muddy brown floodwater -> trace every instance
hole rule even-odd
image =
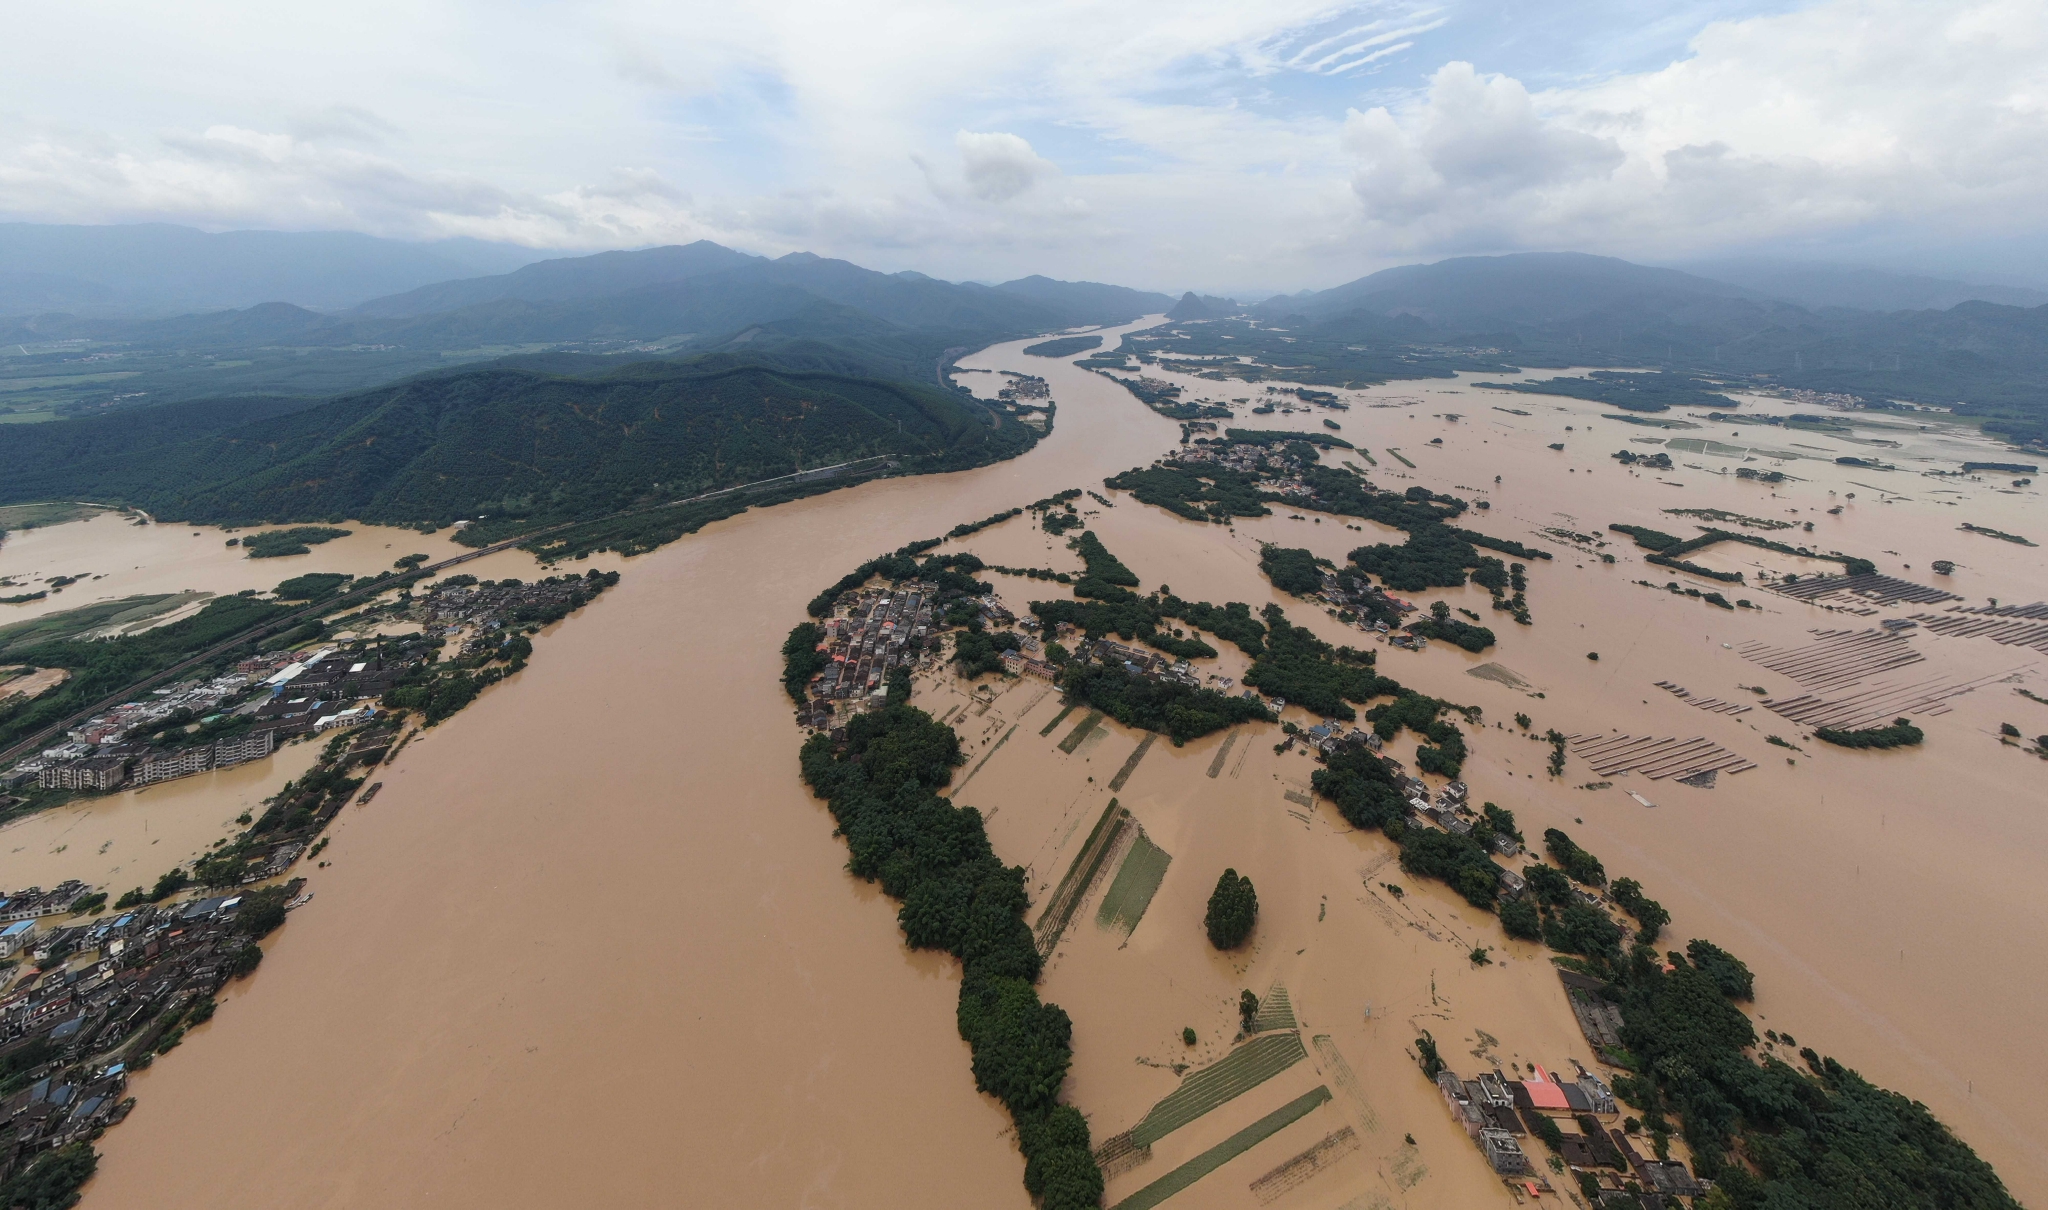
[[[1020,353],[1017,341],[965,361],[1045,375],[1060,406],[1055,433],[1023,459],[957,475],[876,483],[733,518],[629,564],[620,586],[557,629],[525,672],[403,752],[374,803],[341,816],[316,892],[212,1021],[135,1083],[138,1111],[107,1138],[87,1206],[234,1207],[649,1205],[872,1207],[1027,1205],[1004,1113],[976,1091],[952,1020],[958,983],[951,961],[904,951],[889,900],[849,877],[828,816],[796,780],[797,734],[778,684],[778,644],[818,588],[871,554],[1158,458],[1180,432],[1101,376]],[[1687,435],[1603,420],[1598,406],[1438,381],[1352,394],[1342,435],[1373,448],[1372,476],[1490,500],[1474,527],[1554,550],[1531,574],[1532,629],[1500,620],[1477,589],[1424,594],[1478,611],[1502,638],[1484,657],[1380,648],[1387,675],[1487,712],[1467,773],[1475,797],[1515,808],[1528,835],[1559,825],[1672,909],[1671,938],[1714,937],[1757,970],[1759,1017],[1934,1108],[2028,1200],[2047,1194],[2045,1060],[2022,1040],[2048,987],[2037,941],[2048,921],[2037,761],[1996,741],[1998,720],[2046,721],[2038,651],[1918,633],[1930,677],[2018,676],[1951,700],[1919,753],[1784,752],[1763,739],[1800,729],[1764,710],[1710,715],[1651,685],[1662,678],[1723,698],[1795,688],[1735,650],[1872,622],[1747,588],[1764,608],[1733,614],[1630,581],[1672,579],[1603,527],[1617,520],[1691,533],[1666,507],[1710,507],[1817,523],[1812,542],[1878,558],[1883,571],[1924,581],[1927,560],[1956,558],[1958,594],[2033,601],[2048,580],[2039,552],[1954,530],[1963,519],[2025,534],[2039,499],[1992,484],[1836,467],[1833,451],[1783,465],[1800,479],[1771,488],[1717,473],[1731,458],[1679,452],[1674,472],[1634,475],[1606,456],[1632,439]],[[1392,847],[1302,800],[1310,763],[1274,753],[1271,725],[1149,752],[1120,795],[1171,863],[1148,911],[1128,938],[1096,927],[1091,897],[1050,966],[1044,991],[1077,1021],[1072,1097],[1102,1137],[1128,1127],[1175,1082],[1159,1064],[1221,1057],[1238,987],[1288,986],[1314,1059],[1160,1143],[1150,1164],[1111,1178],[1112,1201],[1322,1080],[1339,1096],[1174,1199],[1174,1206],[1252,1206],[1251,1180],[1348,1124],[1358,1151],[1275,1206],[1464,1206],[1508,1201],[1404,1053],[1418,1026],[1432,1029],[1456,1067],[1588,1057],[1542,955],[1430,886],[1390,897]],[[1066,755],[1038,733],[1059,703],[1019,682],[958,724],[971,756],[955,795],[989,813],[991,838],[1043,898],[1103,805],[1136,736],[1112,726]],[[1209,600],[1278,600],[1255,568],[1259,538],[1335,557],[1376,535],[1280,512],[1230,529],[1187,523],[1120,494],[1089,523],[1145,581]],[[1491,726],[1519,709],[1559,729],[1709,736],[1762,765],[1703,791],[1634,776],[1600,790],[1577,758],[1561,783],[1540,776],[1547,748]],[[1217,957],[1199,937],[1199,906],[1225,863],[1253,874],[1264,906],[1251,949]],[[966,542],[995,561],[1066,568],[1073,556],[1015,521]],[[1984,444],[1915,428],[1882,456]],[[1613,566],[1539,532],[1549,527],[1612,539]],[[1332,618],[1290,600],[1290,615],[1334,639],[1359,640]],[[918,694],[937,711],[966,704],[955,685],[925,677]],[[1512,668],[1527,690],[1465,675],[1484,661]],[[1258,417],[1260,427],[1318,427],[1322,412]],[[1828,450],[1873,448],[1807,434],[1759,430]],[[997,577],[1015,608],[1035,595],[1025,582]],[[1490,944],[1501,961],[1475,969],[1463,955]],[[1222,397],[1246,387],[1185,380]]]

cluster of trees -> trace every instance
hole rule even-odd
[[[1639,882],[1632,878],[1623,877],[1614,880],[1609,889],[1614,902],[1638,922],[1637,941],[1647,944],[1655,944],[1663,928],[1670,923],[1670,914],[1661,904],[1645,895]]]
[[[784,665],[783,685],[788,696],[799,705],[805,703],[807,683],[829,666],[830,657],[819,649],[825,638],[824,629],[813,622],[804,622],[792,629],[781,648]]]
[[[1413,875],[1434,878],[1447,884],[1474,906],[1490,910],[1495,906],[1501,868],[1494,863],[1487,848],[1471,836],[1424,828],[1405,829],[1400,842],[1402,868]]]
[[[976,617],[955,638],[953,661],[961,677],[971,680],[983,674],[1001,671],[1005,654],[1020,649],[1020,638],[1013,630],[988,632]]]
[[[1400,591],[1421,591],[1435,587],[1455,587],[1466,583],[1467,569],[1477,565],[1480,558],[1475,547],[1452,527],[1433,522],[1412,527],[1407,541],[1399,545],[1383,543],[1360,547],[1350,552],[1349,559],[1363,570],[1379,577],[1388,588]]]
[[[1080,629],[1091,641],[1115,634],[1127,640],[1140,641],[1182,659],[1215,657],[1217,650],[1196,637],[1173,633],[1166,625],[1165,601],[1157,595],[1143,596],[1111,586],[1109,599],[1036,601],[1029,608],[1049,633],[1058,623],[1068,623]]]
[[[1449,378],[1459,371],[1511,374],[1520,367],[1504,364],[1491,351],[1456,352],[1445,347],[1425,322],[1408,316],[1383,317],[1361,313],[1313,324],[1298,316],[1286,317],[1284,331],[1236,319],[1217,320],[1171,328],[1171,353],[1164,356],[1152,333],[1125,335],[1114,364],[1122,365],[1124,355],[1135,355],[1145,364],[1171,360],[1172,354],[1193,357],[1222,354],[1227,360],[1188,361],[1171,367],[1193,373],[1217,374],[1253,382],[1267,380],[1353,389],[1394,379]]]
[[[948,531],[947,538],[954,539],[964,537],[1001,523],[1022,514],[1023,508],[1014,508],[993,515],[978,522],[964,523],[957,525]]]
[[[1887,748],[1918,745],[1924,740],[1924,732],[1902,716],[1888,726],[1856,730],[1845,730],[1821,727],[1814,730],[1815,738],[1834,745],[1854,749]]]
[[[1137,468],[1105,479],[1106,486],[1130,492],[1141,502],[1163,508],[1187,519],[1206,522],[1227,523],[1236,516],[1254,517],[1266,515],[1271,511],[1262,500],[1256,475],[1202,463],[1182,463],[1170,461],[1149,467]]]
[[[1468,754],[1462,732],[1450,721],[1441,717],[1448,710],[1458,710],[1476,718],[1478,707],[1455,707],[1450,703],[1387,683],[1395,695],[1392,701],[1371,707],[1365,714],[1375,733],[1382,741],[1390,740],[1404,728],[1415,732],[1426,741],[1416,752],[1417,766],[1425,772],[1456,779]]]
[[[1481,387],[1583,399],[1638,412],[1664,412],[1674,405],[1712,410],[1740,406],[1711,381],[1682,373],[1593,371],[1588,376],[1561,378],[1511,384],[1481,383]]]
[[[254,559],[309,554],[311,546],[348,536],[351,530],[320,526],[305,526],[250,534],[241,543],[249,558]]]
[[[1213,947],[1224,950],[1236,949],[1247,939],[1255,923],[1257,911],[1257,896],[1251,880],[1228,867],[1222,874],[1207,903],[1204,920],[1205,929]],[[1257,1012],[1257,1000],[1253,997],[1245,1023]]]
[[[1027,505],[1027,510],[1039,518],[1041,526],[1046,532],[1057,536],[1084,525],[1074,502],[1082,495],[1081,489],[1069,489]]]
[[[1050,358],[1063,358],[1098,348],[1103,342],[1103,337],[1097,333],[1077,336],[1057,338],[1026,346],[1021,350],[1028,355]]]
[[[1735,583],[1743,580],[1742,573],[1717,571],[1686,561],[1684,556],[1721,542],[1736,542],[1776,552],[1838,562],[1848,575],[1867,575],[1876,573],[1876,565],[1870,560],[1837,552],[1821,553],[1805,547],[1797,547],[1751,534],[1707,527],[1696,538],[1684,539],[1651,528],[1615,523],[1608,526],[1611,531],[1629,534],[1640,548],[1655,552],[1645,557],[1646,561],[1725,582]]]
[[[1069,699],[1085,703],[1124,724],[1164,734],[1177,745],[1245,721],[1273,721],[1273,716],[1258,700],[1229,696],[1211,689],[1196,689],[1169,679],[1153,680],[1102,664],[1074,662],[1062,673],[1060,683]]]
[[[1277,588],[1297,596],[1306,597],[1321,591],[1324,568],[1334,569],[1334,564],[1327,560],[1317,558],[1311,551],[1304,548],[1286,548],[1270,543],[1261,543],[1260,569]]]
[[[1438,601],[1433,604],[1431,617],[1410,624],[1406,629],[1412,633],[1425,637],[1453,643],[1470,652],[1478,652],[1495,644],[1495,635],[1490,629],[1464,622],[1449,616],[1450,608],[1446,602]]]
[[[1324,448],[1354,449],[1353,444],[1341,438],[1323,433],[1227,428],[1224,433],[1228,444],[1249,444],[1263,447],[1284,446],[1295,443],[1303,443]]]
[[[23,1210],[67,1210],[78,1203],[81,1189],[96,1171],[98,1157],[88,1142],[80,1141],[41,1154],[0,1186],[0,1205]]]
[[[280,601],[317,602],[339,591],[342,586],[354,579],[353,575],[341,573],[308,573],[281,581],[273,591],[273,598]]]
[[[1137,575],[1106,549],[1092,530],[1085,530],[1078,536],[1068,541],[1069,548],[1075,551],[1084,563],[1084,572],[1079,585],[1086,586],[1092,582],[1126,588],[1135,588],[1140,583]],[[1082,587],[1076,587],[1077,595],[1096,595],[1082,592]]]
[[[1350,703],[1363,703],[1380,696],[1401,691],[1398,684],[1373,672],[1374,653],[1330,645],[1306,628],[1290,624],[1280,606],[1269,604],[1262,611],[1267,631],[1262,650],[1243,678],[1245,683],[1326,717],[1350,721],[1357,715]]]
[[[1543,837],[1546,852],[1571,879],[1588,886],[1603,887],[1608,883],[1603,865],[1597,857],[1580,847],[1563,830],[1551,828],[1545,830]]]
[[[1163,616],[1176,618],[1234,644],[1247,654],[1258,658],[1265,649],[1266,626],[1252,616],[1249,605],[1241,602],[1229,602],[1220,607],[1204,602],[1187,602],[1168,593],[1162,596],[1161,609]]]
[[[1506,565],[1498,558],[1480,557],[1471,572],[1471,581],[1488,590],[1492,597],[1493,610],[1508,612],[1518,624],[1529,625],[1532,621],[1527,606],[1525,592],[1527,581],[1525,564],[1518,562]],[[1470,540],[1475,536],[1469,531],[1460,530],[1460,535]],[[1511,589],[1513,596],[1507,595]]]
[[[1679,545],[1684,540],[1665,532],[1646,527],[1612,522],[1608,527],[1610,531],[1622,533],[1630,536],[1638,547],[1655,552],[1661,552]]]
[[[956,1025],[971,1049],[976,1086],[1004,1103],[1016,1126],[1027,1190],[1049,1210],[1091,1210],[1099,1205],[1104,1183],[1093,1158],[1088,1126],[1076,1109],[1058,1103],[1057,1094],[1071,1063],[1071,1023],[1064,1010],[1040,1000],[1035,986],[1042,964],[1023,916],[1028,904],[1023,869],[1003,866],[992,851],[978,810],[954,806],[936,793],[964,760],[955,733],[892,693],[888,706],[853,719],[843,748],[818,734],[801,751],[802,775],[813,792],[825,800],[849,848],[849,869],[900,902],[899,922],[910,946],[947,952],[960,960],[964,969]]]

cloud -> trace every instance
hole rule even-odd
[[[0,54],[0,217],[83,222],[167,220],[217,227],[345,228],[420,239],[460,234],[574,251],[708,237],[767,254],[802,248],[891,267],[978,278],[1037,272],[1230,293],[1329,284],[1394,262],[1444,254],[1566,247],[1647,258],[1882,231],[1894,242],[2048,234],[2048,6],[2016,0],[1818,0],[1794,12],[1699,25],[1679,59],[1548,87],[1500,68],[1500,39],[1465,39],[1474,10],[1422,0],[1130,0],[1107,9],[1064,3],[953,8],[939,0],[735,0],[716,6],[614,0],[521,22],[478,0],[364,0],[347,10],[102,1],[22,10]],[[208,34],[232,19],[236,39]]]
[[[1528,190],[1607,176],[1624,161],[1615,141],[1574,130],[1539,116],[1528,92],[1518,81],[1501,76],[1482,77],[1470,64],[1453,62],[1435,73],[1425,100],[1398,122],[1385,107],[1347,115],[1343,142],[1361,162],[1351,184],[1372,220],[1406,224],[1449,210],[1492,212],[1517,205]]]
[[[1397,247],[1418,249],[1585,247],[1634,255],[1669,256],[1776,240],[1838,235],[1877,225],[1995,222],[2008,230],[2015,205],[2041,215],[2048,204],[2048,12],[2002,0],[1944,7],[1891,0],[1840,0],[1791,14],[1709,25],[1693,39],[1691,56],[1660,69],[1531,94],[1515,81],[1452,62],[1434,74],[1427,93],[1409,105],[1349,113],[1343,132],[1364,231]]]
[[[960,156],[962,172],[967,189],[979,200],[990,203],[1007,202],[1031,190],[1040,180],[1058,175],[1058,168],[1037,154],[1025,139],[1009,133],[978,133],[961,130],[955,136],[955,144]]]

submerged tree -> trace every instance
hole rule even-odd
[[[1219,949],[1232,949],[1242,944],[1252,929],[1257,914],[1257,897],[1250,879],[1239,875],[1234,869],[1226,869],[1221,876],[1209,900],[1205,917],[1205,927],[1212,944]]]

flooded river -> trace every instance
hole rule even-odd
[[[137,1112],[109,1135],[87,1207],[696,1205],[819,1207],[1027,1206],[1005,1114],[972,1088],[951,961],[903,950],[890,900],[849,877],[827,813],[797,783],[791,706],[779,690],[778,644],[817,589],[866,556],[1153,460],[1180,432],[1101,376],[1019,353],[1020,341],[964,363],[1044,374],[1060,407],[1054,434],[1023,459],[956,475],[875,483],[731,519],[626,565],[622,582],[540,644],[532,666],[402,753],[373,804],[341,815],[311,904],[274,938],[259,974],[230,988],[218,1016],[134,1084]],[[1730,697],[1744,684],[1791,687],[1734,650],[1747,640],[1796,645],[1810,629],[1870,623],[1750,589],[1765,609],[1732,614],[1629,581],[1672,579],[1605,533],[1614,566],[1562,544],[1531,572],[1529,630],[1488,614],[1479,589],[1421,594],[1474,608],[1502,638],[1486,656],[1379,649],[1388,676],[1487,711],[1468,771],[1474,797],[1514,808],[1529,836],[1558,825],[1663,901],[1676,918],[1665,943],[1714,937],[1756,969],[1764,1021],[1928,1104],[1994,1163],[2023,1200],[2048,1196],[2048,1111],[2031,1094],[2048,1065],[2023,1039],[2048,981],[2034,941],[2048,924],[2038,761],[1995,740],[2006,716],[2048,732],[2048,711],[1995,682],[1950,702],[1921,753],[1780,752],[1762,737],[1799,729],[1759,708],[1733,718],[1697,711],[1652,681]],[[1455,1065],[1491,1036],[1502,1058],[1558,1065],[1585,1049],[1540,956],[1426,887],[1394,905],[1376,892],[1392,848],[1288,797],[1311,767],[1251,727],[1220,766],[1222,735],[1145,757],[1122,797],[1173,862],[1146,919],[1126,941],[1078,924],[1045,986],[1076,1018],[1074,1097],[1102,1136],[1126,1127],[1168,1088],[1183,1025],[1219,1054],[1237,987],[1288,984],[1307,1030],[1327,1036],[1358,1077],[1344,1120],[1378,1122],[1355,1205],[1478,1205],[1506,1199],[1402,1052],[1429,1019]],[[1958,482],[1965,504],[1939,504],[1938,481],[1892,472],[1888,505],[1829,460],[1786,464],[1802,480],[1772,488],[1711,473],[1712,457],[1674,453],[1675,471],[1633,475],[1607,456],[1633,439],[1683,435],[1602,420],[1598,406],[1445,383],[1397,383],[1376,394],[1423,401],[1376,411],[1358,395],[1342,434],[1374,449],[1373,476],[1491,500],[1474,527],[1532,543],[1545,527],[1597,534],[1612,520],[1692,533],[1671,506],[1815,519],[1813,542],[1879,558],[1883,571],[1924,581],[1928,560],[1957,559],[1957,593],[2032,601],[2048,579],[2039,551],[1955,531],[1959,520],[2025,533],[2039,498]],[[1057,875],[1136,738],[1120,731],[1067,757],[1036,733],[1058,705],[1019,685],[991,709],[1016,738],[961,724],[976,772],[957,794],[987,812],[1000,855],[1032,868],[1034,894]],[[1281,513],[1225,529],[1188,523],[1120,496],[1089,523],[1141,577],[1194,599],[1276,601],[1255,565],[1258,539],[1280,540],[1336,558],[1371,535]],[[1490,727],[1519,709],[1560,730],[1709,735],[1762,765],[1707,790],[1625,778],[1600,791],[1576,759],[1561,784],[1539,774],[1546,747]],[[1226,862],[1253,873],[1265,905],[1257,946],[1244,957],[1214,957],[1198,938],[1198,906]],[[2035,651],[1922,635],[1946,675],[2004,673],[2048,696]],[[1015,521],[965,543],[996,561],[1067,567],[1072,557]],[[1254,1204],[1234,1166],[1176,1199],[1175,1206]],[[1292,600],[1290,615],[1346,642],[1358,634]],[[1527,690],[1465,675],[1484,660],[1513,669]],[[1472,943],[1502,946],[1503,963],[1475,970],[1462,957]],[[1262,426],[1316,428],[1323,413],[1280,413]],[[998,578],[1014,609],[1032,598],[1025,582]],[[1170,1149],[1112,1198],[1180,1160]],[[1311,1184],[1280,1205],[1325,1206]],[[1247,1100],[1300,1092],[1279,1080]],[[1226,397],[1244,384],[1185,382]]]

